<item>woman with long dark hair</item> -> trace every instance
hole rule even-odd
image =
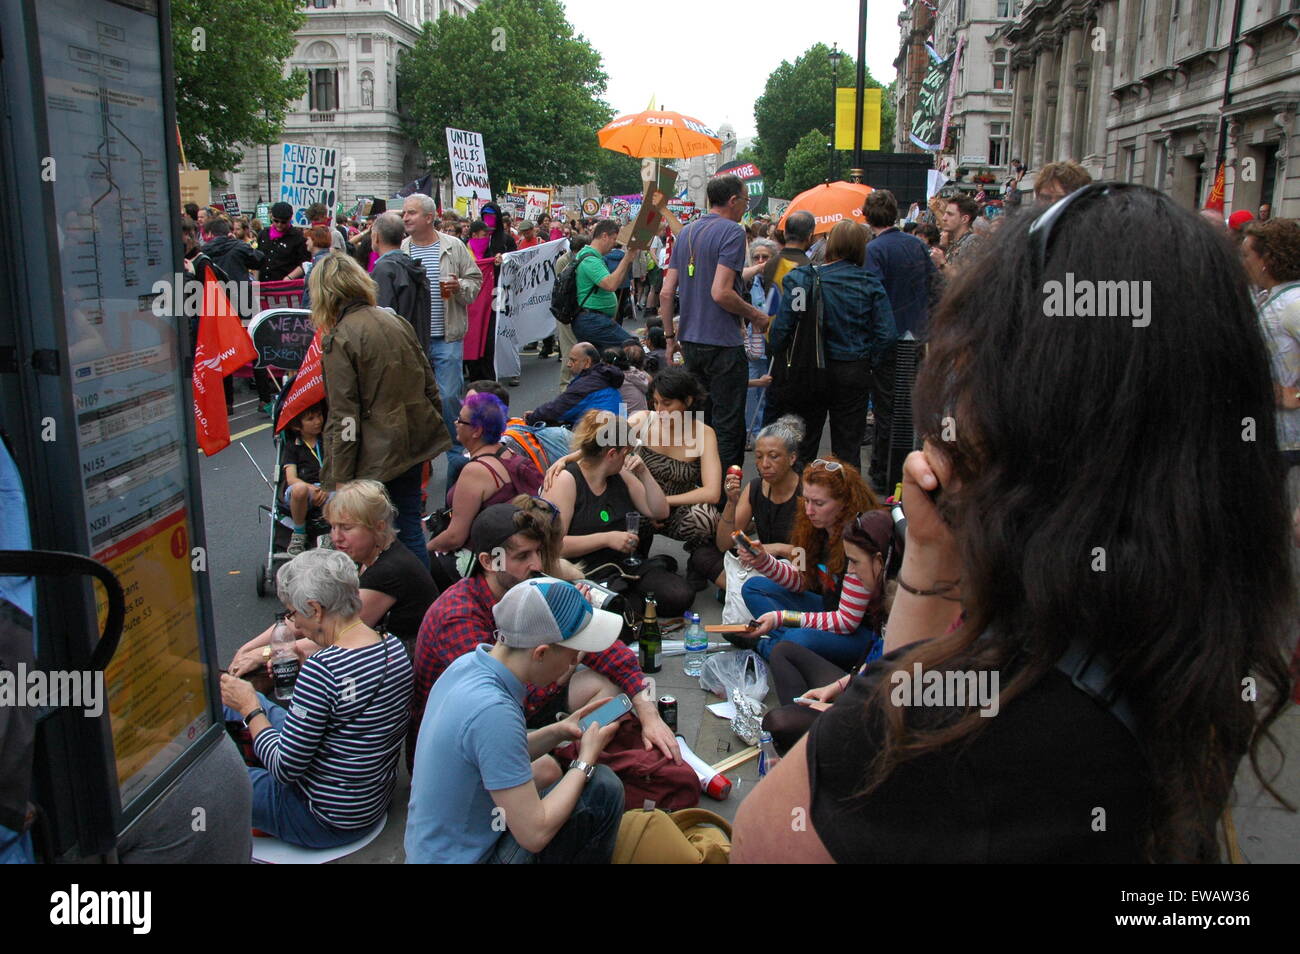
[[[909,456],[904,471],[907,541],[882,659],[851,685],[739,809],[732,861],[1217,861],[1217,830],[1245,753],[1265,787],[1256,757],[1269,729],[1287,703],[1290,684],[1284,653],[1292,607],[1287,507],[1274,430],[1274,398],[1267,353],[1240,262],[1224,242],[1167,196],[1142,186],[1097,182],[1038,212],[1013,217],[992,240],[984,268],[957,276],[939,307],[915,392],[916,423],[926,448]],[[807,806],[811,826],[791,833],[791,806]]]

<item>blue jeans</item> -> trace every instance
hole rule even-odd
[[[26,832],[20,835],[15,831],[4,826],[0,826],[0,864],[35,864],[33,845],[30,832]]]
[[[871,647],[872,654],[879,656],[879,637],[863,623],[854,633],[845,635],[819,629],[778,627],[772,631],[769,638],[760,640],[757,650],[764,658],[768,657],[775,645],[782,641],[790,641],[802,645],[843,669],[851,670]],[[825,608],[822,596],[810,592],[794,593],[761,575],[753,575],[745,581],[742,588],[742,598],[754,618],[771,611],[824,612]]]
[[[443,405],[444,421],[453,440],[453,451],[461,450],[456,438],[455,422],[458,417],[463,397],[464,376],[463,369],[463,341],[448,342],[444,339],[434,337],[429,344],[429,357]]]
[[[598,312],[586,311],[576,316],[571,326],[577,342],[587,341],[602,351],[606,348],[621,348],[627,341],[636,341],[635,337],[620,326],[608,315]]]
[[[598,765],[592,778],[587,783],[569,819],[540,853],[534,854],[523,849],[507,829],[482,862],[492,864],[607,864],[611,861],[624,809],[623,784],[608,766]],[[543,792],[543,798],[551,790],[552,786]]]
[[[399,539],[421,562],[427,570],[430,564],[421,521],[421,488],[422,464],[416,464],[406,472],[383,483],[397,512],[395,527]]]
[[[762,428],[762,416],[759,412],[760,404],[766,394],[766,388],[750,387],[747,393],[745,409],[745,420],[749,435],[754,438]],[[749,357],[749,380],[759,379],[768,373],[769,362],[767,358],[754,359]]]
[[[312,813],[305,798],[294,785],[282,783],[264,768],[249,766],[248,770],[252,786],[252,826],[288,843],[311,849],[330,848],[356,841],[365,834],[366,829],[338,829],[325,823]],[[258,701],[274,728],[281,730],[290,713],[285,709],[258,692]],[[229,707],[223,707],[225,721],[243,721],[240,713]]]

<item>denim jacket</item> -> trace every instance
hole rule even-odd
[[[783,280],[784,292],[779,313],[773,320],[769,335],[769,354],[781,354],[801,314],[794,311],[793,306],[801,301],[807,309],[813,306],[814,269],[818,269],[823,299],[823,331],[826,358],[837,360],[856,360],[867,356],[875,365],[898,336],[889,300],[879,277],[847,261],[838,261],[824,266],[804,265],[790,271]],[[795,294],[796,287],[805,290],[802,295]]]

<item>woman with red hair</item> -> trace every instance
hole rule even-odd
[[[756,555],[738,548],[740,561],[760,574],[747,579],[741,595],[759,626],[732,641],[752,646],[766,658],[777,644],[786,640],[803,646],[846,670],[880,654],[879,635],[870,627],[868,607],[880,599],[848,564],[842,535],[863,514],[881,507],[855,467],[832,458],[815,460],[802,474],[802,505],[796,515],[790,560],[777,560],[755,543]]]

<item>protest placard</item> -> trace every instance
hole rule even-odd
[[[253,317],[247,329],[257,351],[256,368],[274,367],[292,371],[299,368],[315,334],[309,310],[295,308],[287,309],[275,308],[262,311]]]
[[[191,202],[203,207],[208,205],[210,201],[210,174],[208,170],[188,170],[182,169],[179,173],[180,194],[182,206]]]
[[[305,211],[307,207],[318,202],[330,209],[335,207],[338,197],[338,150],[303,144],[285,143],[281,145],[281,175],[278,200],[289,203],[294,209],[293,225],[309,226]]]
[[[452,182],[454,204],[458,212],[463,208],[470,212],[477,213],[479,205],[493,199],[487,166],[484,142],[481,133],[447,127],[445,129]]]
[[[241,214],[237,193],[230,192],[222,194],[222,202],[227,214],[233,217]]]
[[[555,330],[555,323],[550,307],[553,286],[555,281],[555,262],[568,248],[568,239],[558,239],[504,255],[497,274],[496,297],[496,327],[495,370],[498,378],[513,377],[521,374],[518,350],[521,343],[545,338]]]
[[[525,204],[524,217],[535,222],[544,214],[550,214],[551,196],[551,189],[525,189],[523,193]]]

